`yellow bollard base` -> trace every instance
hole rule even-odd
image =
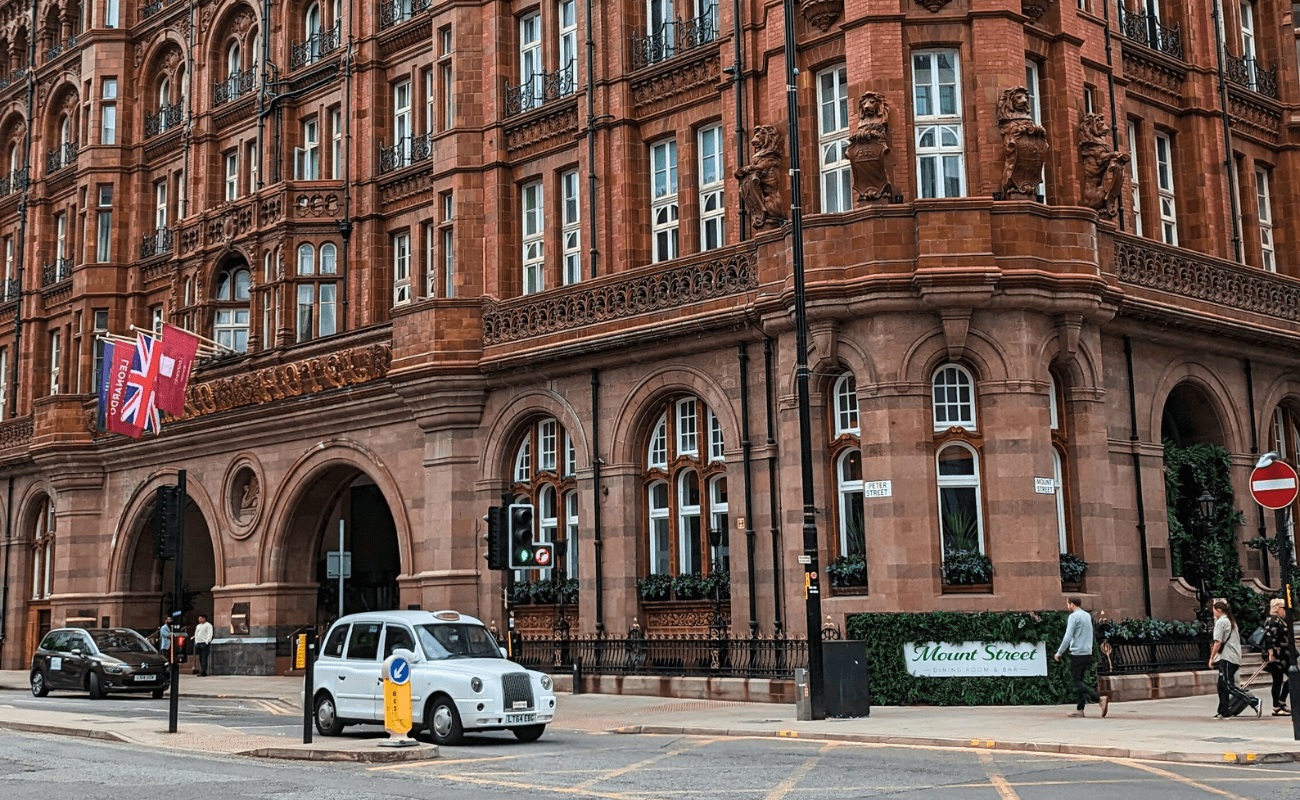
[[[417,740],[403,736],[397,738],[393,738],[382,740],[378,743],[380,747],[400,748],[401,747],[413,747],[420,744]]]

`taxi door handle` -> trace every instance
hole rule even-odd
[[[346,676],[344,675],[339,675],[338,678],[340,681],[344,681],[346,680]]]

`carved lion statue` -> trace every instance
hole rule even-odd
[[[1130,155],[1111,147],[1110,139],[1111,128],[1101,113],[1086,114],[1080,123],[1078,131],[1079,150],[1083,171],[1083,203],[1096,210],[1103,219],[1111,219],[1117,216],[1119,199],[1124,183],[1126,167],[1130,161]]]
[[[778,184],[781,162],[781,135],[773,125],[761,125],[756,127],[751,142],[754,151],[751,163],[735,171],[735,176],[738,180],[741,199],[756,229],[782,224],[786,219]]]
[[[1005,164],[1001,190],[1005,196],[1022,195],[1033,198],[1036,194],[1036,188],[1042,179],[1042,174],[1049,145],[1045,129],[1033,121],[1033,107],[1028,90],[1023,86],[1006,89],[1001,93],[997,108],[999,127],[1003,137]]]
[[[889,104],[881,93],[868,91],[861,96],[858,103],[859,121],[857,129],[850,137],[850,143],[846,151],[846,156],[850,162],[854,193],[858,201],[866,201],[890,198],[893,192],[892,182],[886,163],[886,157],[890,151],[888,118],[890,113]]]

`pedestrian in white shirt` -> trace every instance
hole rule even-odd
[[[199,676],[207,676],[209,672],[209,650],[213,635],[213,627],[205,615],[199,614],[194,636],[195,649],[199,663]]]

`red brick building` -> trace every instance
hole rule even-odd
[[[36,1],[0,6],[0,141],[5,161],[0,224],[5,270],[0,318],[0,504],[5,522],[2,666],[19,667],[43,629],[64,623],[157,624],[170,578],[151,553],[153,491],[188,469],[187,582],[193,607],[214,615],[222,670],[270,670],[289,630],[329,618],[338,600],[324,567],[341,527],[354,560],[346,607],[456,607],[502,624],[502,575],[484,569],[482,514],[506,492],[531,500],[544,535],[567,542],[578,630],[701,630],[712,611],[702,582],[669,578],[729,572],[728,618],[736,635],[803,629],[798,442],[795,406],[786,101],[779,2],[527,0],[498,3],[180,0],[143,5]],[[1292,9],[1274,0],[1227,3],[1219,26],[1206,0],[1144,0],[1123,8],[1092,0],[802,0],[796,21],[820,558],[848,575],[823,600],[833,621],[861,610],[1045,608],[1062,604],[1061,552],[1089,562],[1081,589],[1111,615],[1189,616],[1188,587],[1170,571],[1161,440],[1215,441],[1231,452],[1248,539],[1258,526],[1243,489],[1254,453],[1280,446],[1294,459],[1300,404],[1300,220],[1300,86]],[[95,432],[96,334],[165,321],[186,325],[238,352],[197,371],[186,416],[139,442]],[[549,625],[549,605],[517,608],[520,627]],[[963,584],[943,577],[957,557],[970,569]],[[1243,551],[1249,578],[1265,580],[1264,565]]]

